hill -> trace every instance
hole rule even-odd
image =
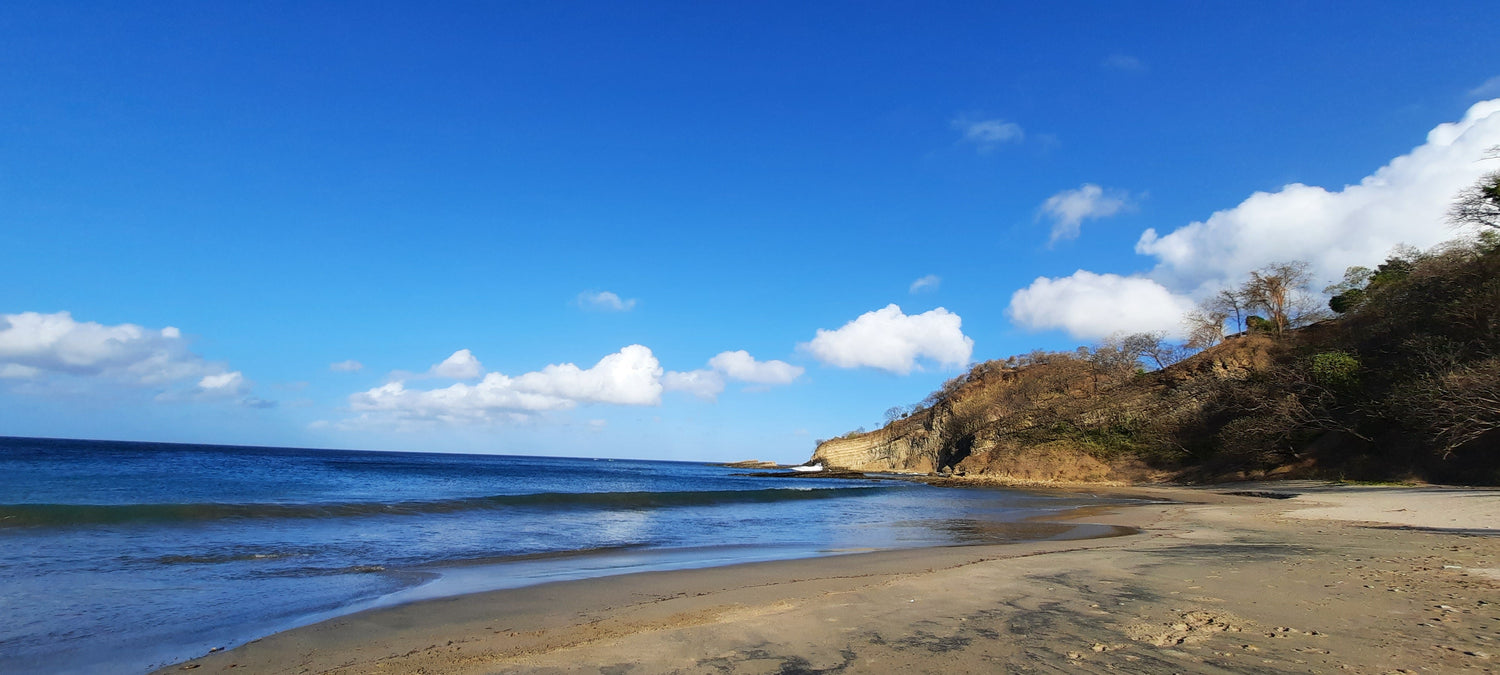
[[[1500,484],[1500,237],[1489,235],[1424,252],[1402,251],[1372,270],[1352,269],[1349,281],[1332,290],[1339,317],[1302,324],[1249,319],[1252,329],[1178,360],[1160,355],[1191,351],[1156,341],[1158,369],[1146,371],[1139,357],[1148,351],[1122,349],[1119,341],[1069,352],[1040,352],[977,364],[911,409],[895,411],[886,427],[820,442],[812,458],[829,466],[863,471],[932,472],[1014,481],[1208,481],[1279,476]]]

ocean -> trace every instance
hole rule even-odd
[[[363,609],[433,597],[597,576],[889,549],[1100,536],[1101,528],[1038,522],[1037,517],[1107,500],[1002,489],[937,488],[903,481],[757,477],[744,470],[701,463],[486,455],[291,449],[0,437],[0,615],[0,673],[137,673],[282,630]]]

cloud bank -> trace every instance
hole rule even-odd
[[[585,369],[571,363],[549,365],[540,370],[513,377],[491,371],[475,384],[458,383],[438,389],[408,389],[403,379],[349,396],[350,409],[367,415],[366,420],[377,418],[398,422],[429,421],[472,423],[527,418],[530,413],[569,409],[582,404],[604,404],[650,406],[660,403],[662,369],[650,349],[641,345],[631,345],[603,358],[592,367]],[[467,350],[460,350],[437,368],[464,353],[468,356],[460,362],[479,364]]]
[[[267,407],[270,403],[248,396],[252,384],[238,371],[230,371],[223,363],[211,362],[191,352],[179,329],[169,326],[156,331],[128,323],[109,326],[94,322],[78,322],[67,312],[48,314],[24,312],[0,315],[0,379],[42,382],[52,378],[67,377],[131,387],[162,389],[158,399],[208,398],[231,399],[256,407]]]
[[[882,309],[866,313],[835,330],[819,329],[813,340],[798,346],[825,364],[843,368],[870,367],[904,375],[917,368],[919,360],[929,360],[945,367],[966,365],[972,353],[973,341],[961,332],[961,317],[942,308],[911,316],[904,314],[898,305],[892,304]]]
[[[1495,167],[1481,160],[1487,149],[1500,144],[1500,99],[1474,104],[1460,121],[1435,126],[1422,145],[1394,159],[1357,183],[1333,190],[1293,182],[1274,192],[1256,192],[1238,205],[1163,234],[1152,228],[1143,232],[1134,251],[1156,261],[1150,272],[1126,276],[1079,271],[1062,278],[1040,278],[1014,294],[1008,312],[1018,324],[1031,329],[1064,329],[1076,338],[1098,338],[1116,331],[1166,330],[1166,315],[1215,290],[1240,283],[1250,271],[1279,260],[1306,260],[1319,283],[1336,280],[1348,266],[1378,264],[1399,243],[1425,248],[1454,237],[1443,216],[1455,194]],[[1130,308],[1126,311],[1105,311],[1111,307]],[[1180,323],[1170,332],[1181,333]]]

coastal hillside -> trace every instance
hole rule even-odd
[[[1189,344],[1170,344],[1157,335],[1126,336],[1068,352],[1039,352],[976,364],[915,406],[889,410],[885,427],[819,442],[812,459],[828,466],[863,471],[921,472],[1018,481],[1197,481],[1273,477],[1309,477],[1500,484],[1500,238],[1490,233],[1475,240],[1453,243],[1427,252],[1403,251],[1372,269],[1352,268],[1344,283],[1328,288],[1330,311],[1295,303],[1294,283],[1281,286],[1280,305],[1256,294],[1255,282],[1296,282],[1296,265],[1285,265],[1257,276],[1231,299],[1247,330],[1228,337],[1198,333]],[[1222,325],[1225,316],[1205,304],[1206,326]]]

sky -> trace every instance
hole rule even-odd
[[[1500,17],[1485,3],[1370,2],[1353,13],[1337,3],[696,3],[517,2],[495,3],[87,3],[19,1],[0,6],[0,435],[367,449],[699,460],[806,460],[816,440],[879,424],[887,407],[914,403],[974,362],[1091,343],[1117,331],[1181,331],[1181,313],[1200,298],[1275,260],[1307,260],[1322,286],[1351,265],[1376,265],[1398,244],[1427,247],[1458,236],[1441,218],[1454,193],[1500,165],[1485,152],[1500,144]]]

